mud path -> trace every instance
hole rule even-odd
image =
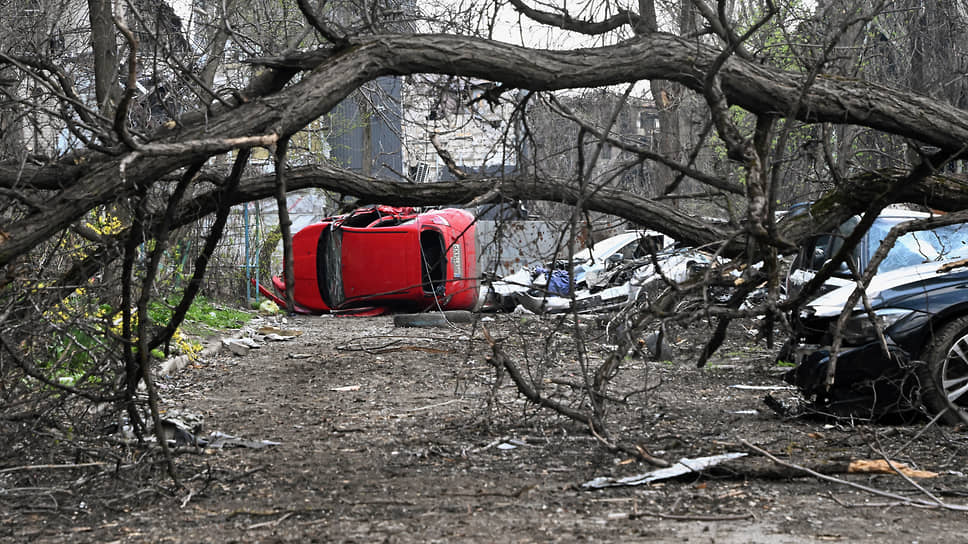
[[[625,476],[655,469],[608,452],[584,429],[526,404],[506,382],[489,404],[495,372],[485,363],[486,346],[474,324],[439,328],[395,328],[388,317],[357,319],[296,317],[283,325],[303,333],[289,341],[271,342],[240,357],[226,352],[159,381],[167,408],[203,414],[206,429],[280,444],[264,448],[184,449],[176,461],[186,489],[171,492],[160,465],[154,468],[161,486],[106,478],[99,486],[82,488],[55,512],[16,510],[4,515],[0,536],[4,541],[75,542],[567,542],[954,542],[968,532],[968,514],[893,506],[894,501],[807,477],[767,477],[774,464],[754,455],[722,465],[715,470],[641,486],[587,491],[580,484],[599,476]],[[731,386],[774,386],[777,395],[788,395],[765,353],[733,349],[702,371],[685,361],[666,363],[629,362],[626,381],[645,380],[651,389],[611,415],[614,432],[633,437],[655,454],[671,460],[745,450],[738,442],[744,439],[792,461],[815,464],[876,457],[871,444],[892,452],[914,437],[923,425],[853,427],[817,421],[783,421],[762,405],[763,390]],[[929,429],[897,459],[941,474],[919,482],[947,502],[966,503],[965,437],[951,429]],[[496,316],[484,323],[496,336],[526,342],[544,323],[530,318],[525,332],[521,316]],[[857,483],[922,497],[907,481],[892,475],[839,475]],[[618,386],[633,391],[635,382]],[[566,363],[555,370],[568,374]]]

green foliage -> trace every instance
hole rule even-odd
[[[94,354],[99,351],[99,343],[91,333],[78,327],[74,327],[51,335],[51,341],[47,348],[47,357],[38,365],[49,372],[52,378],[65,385],[72,386],[79,386],[81,381],[90,384],[95,384],[101,382],[97,376],[91,375],[96,362]]]
[[[206,298],[199,296],[193,302],[186,314],[183,326],[190,332],[206,327],[210,329],[228,329],[239,328],[250,319],[251,315],[245,311],[229,308],[215,304]],[[167,323],[171,318],[173,309],[178,303],[180,299],[174,298],[167,301],[151,301],[148,312],[152,321],[156,323]]]

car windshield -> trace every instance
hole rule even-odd
[[[968,252],[968,224],[964,223],[940,227],[927,231],[911,232],[899,237],[891,251],[878,268],[879,274],[907,266],[933,261],[941,261],[965,257]],[[869,231],[870,241],[866,262],[869,262],[880,243],[887,235],[891,228],[913,218],[901,217],[884,217],[876,219]]]
[[[584,249],[575,253],[574,258],[577,261],[586,261],[591,260],[593,254],[596,259],[601,260],[615,253],[634,242],[637,243],[641,240],[639,233],[627,233],[629,234],[618,235],[601,241],[597,243],[591,248]]]

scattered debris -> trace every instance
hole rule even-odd
[[[264,314],[271,315],[275,315],[279,313],[280,309],[276,303],[271,300],[264,300],[259,306],[259,311]]]
[[[282,329],[272,326],[263,326],[256,330],[258,334],[267,336],[292,337],[301,336],[304,331],[291,329]]]
[[[341,387],[331,388],[330,391],[339,392],[344,392],[357,391],[361,389],[361,385],[358,384],[354,385],[345,386]]]
[[[778,415],[782,417],[797,417],[807,412],[805,408],[803,399],[800,397],[792,397],[785,399],[779,399],[768,393],[763,400],[764,404],[772,410]]]
[[[510,450],[515,449],[519,447],[525,447],[530,445],[526,442],[519,439],[507,439],[509,440],[499,442],[496,447],[501,450]]]
[[[600,489],[608,487],[635,486],[649,483],[655,481],[673,478],[686,474],[698,472],[730,460],[740,458],[749,454],[741,452],[734,452],[719,455],[694,458],[681,458],[671,467],[655,470],[647,473],[634,475],[621,478],[605,477],[599,477],[584,483],[582,487],[588,489]]]
[[[244,439],[240,438],[216,431],[210,434],[203,445],[208,448],[213,448],[217,449],[229,447],[240,447],[256,449],[261,449],[266,447],[280,445],[280,442],[265,440],[260,441]]]
[[[257,349],[261,347],[259,343],[250,338],[227,338],[222,340],[222,345],[224,346],[235,355],[240,356],[246,355],[251,349]]]
[[[286,336],[273,333],[269,333],[271,334],[266,334],[264,338],[269,341],[286,341],[291,340],[297,336]]]
[[[160,420],[161,426],[162,434],[166,441],[175,446],[189,445],[191,446],[198,445],[199,440],[197,436],[202,430],[204,423],[204,417],[199,414],[189,413],[172,410],[163,415],[165,416]]]
[[[184,412],[177,410],[171,410],[164,414],[161,420],[161,434],[170,447],[179,447],[183,446],[207,448],[241,447],[258,449],[270,446],[280,445],[280,443],[267,440],[256,441],[240,438],[217,431],[213,431],[206,437],[201,436],[205,418],[199,414]],[[120,429],[126,440],[132,440],[136,439],[129,425],[123,425]],[[156,437],[147,435],[146,440],[153,441]]]

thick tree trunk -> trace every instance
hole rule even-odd
[[[16,164],[15,170],[19,170],[24,155],[23,136],[20,115],[16,107],[8,107],[4,104],[0,109],[0,156]],[[19,81],[16,77],[16,72],[11,69],[0,69],[0,96],[16,97],[18,95],[17,88]]]
[[[109,119],[113,116],[121,94],[121,90],[118,75],[118,54],[117,35],[113,19],[112,0],[88,0],[88,6],[91,24],[92,45],[94,54],[95,84],[96,99],[101,113]]]

